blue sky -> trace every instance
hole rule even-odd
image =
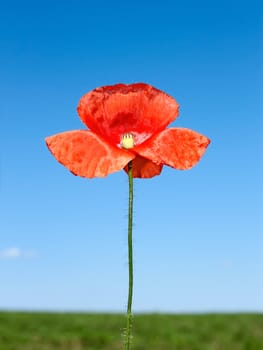
[[[263,311],[262,172],[262,34],[262,6],[259,1],[135,1],[131,2],[111,1],[10,1],[0,4],[1,124],[1,178],[0,309],[29,309],[125,311],[127,295],[127,247],[126,240],[128,184],[125,172],[116,173],[104,179],[89,180],[75,177],[53,159],[44,145],[44,137],[63,131],[84,128],[76,112],[76,107],[81,96],[95,87],[118,83],[146,82],[172,95],[180,104],[180,117],[171,125],[191,128],[211,138],[212,142],[200,163],[190,171],[177,171],[166,167],[160,176],[149,180],[135,180],[134,256],[135,262],[134,311],[198,312],[203,311]]]

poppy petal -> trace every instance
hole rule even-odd
[[[104,177],[111,173],[118,171],[124,168],[135,156],[133,153],[110,145],[98,136],[90,131],[80,130],[75,131],[64,132],[46,138],[46,142],[49,149],[56,159],[74,174],[83,177],[91,178],[96,177]]]
[[[134,148],[133,151],[148,159],[160,164],[165,164],[177,169],[186,170],[191,168],[198,163],[210,142],[208,138],[192,130],[184,128],[171,128],[163,131],[151,138],[141,145]]]
[[[179,105],[172,97],[148,84],[140,83],[127,85],[125,84],[118,84],[111,86],[106,86],[93,90],[82,97],[78,106],[78,112],[81,119],[87,127],[96,133],[103,136],[111,143],[119,146],[122,135],[130,132],[134,138],[135,144],[139,145],[156,133],[162,130],[178,116]]]
[[[154,163],[150,160],[147,159],[140,156],[138,156],[132,161],[133,177],[136,178],[151,178],[161,173],[163,166],[164,165]],[[128,165],[124,168],[127,173],[128,173]]]

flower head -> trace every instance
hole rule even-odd
[[[177,169],[186,170],[197,164],[210,142],[208,138],[194,131],[184,128],[166,128],[178,115],[179,106],[174,98],[159,90],[147,84],[141,83],[127,85],[119,84],[97,88],[86,94],[81,98],[77,109],[80,117],[89,130],[77,130],[60,133],[46,138],[47,146],[56,159],[76,175],[89,178],[98,177],[104,177],[109,174],[123,169],[127,171],[127,164],[132,160],[133,168],[133,177],[144,178],[149,178],[160,174],[164,164]]]

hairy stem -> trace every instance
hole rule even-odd
[[[133,217],[133,181],[132,164],[132,160],[128,165],[129,188],[129,197],[128,220],[128,254],[129,276],[129,288],[128,292],[127,315],[126,333],[125,342],[125,350],[129,350],[130,349],[131,337],[132,315],[132,307],[133,285],[133,252],[132,239]]]

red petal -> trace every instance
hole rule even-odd
[[[160,174],[163,166],[160,164],[153,163],[153,162],[149,160],[139,156],[137,156],[132,162],[133,173],[133,177],[136,178],[151,178],[155,176]],[[126,166],[125,170],[128,174],[128,166]]]
[[[134,158],[134,154],[110,145],[95,134],[90,131],[86,131],[71,131],[58,134],[46,138],[46,142],[49,149],[56,159],[74,174],[83,177],[91,178],[96,177],[104,177],[111,173],[118,171],[124,168],[128,162]]]
[[[78,112],[82,120],[92,131],[105,137],[113,144],[119,145],[121,137],[124,133],[132,133],[135,139],[135,144],[140,144],[148,138],[163,129],[178,116],[178,110],[179,106],[173,98],[165,93],[147,84],[140,83],[127,85],[120,84],[98,88],[90,92],[82,97],[79,103]]]
[[[160,164],[165,164],[180,170],[185,170],[190,168],[197,164],[210,142],[208,138],[194,131],[184,128],[171,128],[163,131],[151,138],[141,145],[132,149],[142,156]]]

